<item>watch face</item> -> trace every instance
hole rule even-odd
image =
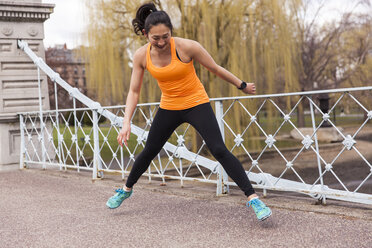
[[[240,89],[242,89],[246,88],[247,84],[244,82],[242,82],[239,88]]]

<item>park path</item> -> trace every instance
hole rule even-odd
[[[258,222],[255,218],[253,212],[244,206],[244,198],[237,189],[232,189],[232,194],[225,197],[214,197],[214,186],[203,184],[188,184],[183,188],[171,182],[165,187],[159,186],[159,182],[153,181],[150,185],[144,181],[139,182],[133,195],[118,209],[110,210],[105,207],[105,202],[113,193],[114,186],[121,184],[117,176],[109,176],[104,180],[92,181],[89,173],[63,172],[51,170],[43,171],[36,169],[14,170],[0,172],[0,247],[182,247],[372,247],[372,207],[367,205],[330,202],[328,206],[314,205],[312,199],[291,195],[284,198],[276,194],[270,194],[265,202],[272,207],[273,216],[265,222]]]

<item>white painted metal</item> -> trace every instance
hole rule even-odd
[[[40,73],[40,69],[41,68],[37,67],[38,84],[39,98],[39,109],[40,127],[40,133],[38,137],[40,144],[41,142],[42,156],[42,161],[45,162],[46,160],[46,153],[44,137],[44,128],[45,126],[43,118],[43,112],[42,105],[43,105],[42,101],[41,84]],[[43,165],[43,169],[46,169],[45,165],[44,167]]]
[[[355,137],[372,117],[372,111],[363,106],[350,92],[371,91],[372,87],[360,87],[344,89],[250,96],[210,99],[215,102],[217,120],[222,134],[225,140],[225,133],[232,134],[235,144],[230,150],[241,149],[250,161],[252,166],[247,172],[249,179],[253,182],[255,187],[263,189],[265,195],[267,190],[292,191],[307,194],[318,199],[335,199],[372,204],[372,195],[358,192],[365,183],[372,178],[372,165],[356,147]],[[123,122],[123,106],[114,106],[104,107],[84,95],[77,89],[72,87],[65,82],[28,48],[27,43],[19,41],[19,45],[41,70],[45,72],[53,81],[69,93],[72,98],[84,104],[88,108],[74,108],[66,110],[59,110],[57,105],[55,111],[44,111],[20,113],[21,141],[21,150],[20,167],[24,164],[38,164],[44,166],[55,166],[92,171],[94,180],[99,176],[103,177],[103,172],[120,174],[124,178],[129,172],[136,155],[147,139],[148,131],[159,103],[138,104],[134,115],[144,119],[144,127],[131,123],[132,133],[138,138],[135,147],[121,147],[115,148],[109,141],[109,136],[111,132],[117,135]],[[228,193],[228,186],[237,184],[227,181],[228,177],[218,162],[200,155],[205,146],[204,142],[196,153],[190,151],[185,144],[187,140],[190,125],[182,133],[174,132],[176,140],[175,144],[168,142],[164,145],[162,152],[152,162],[148,172],[143,175],[150,178],[173,179],[181,180],[181,186],[184,181],[196,180],[202,182],[213,183],[217,185],[217,194]],[[343,182],[335,173],[333,167],[334,163],[345,150],[353,150],[360,156],[371,171],[354,191],[349,191]],[[329,114],[345,96],[350,96],[367,114],[367,119],[353,136],[345,134],[332,122]],[[343,148],[333,161],[326,161],[321,155],[317,137],[317,132],[324,121],[328,121],[331,125],[343,138]],[[302,147],[292,160],[286,158],[285,154],[277,147],[277,135],[286,122],[302,136]],[[306,183],[297,172],[294,165],[300,154],[306,150],[313,151],[317,157],[317,168],[320,176],[311,184]],[[312,135],[304,135],[291,120],[291,116],[299,104],[305,100],[309,100],[311,112],[313,131]],[[258,118],[265,104],[272,104],[282,117],[282,123],[274,133],[267,133],[260,124]],[[263,170],[260,163],[263,155],[269,148],[274,149],[284,161],[284,169],[279,177],[275,177]],[[255,157],[251,155],[244,143],[247,131],[251,125],[256,125],[264,137],[266,145],[262,151]],[[242,116],[248,117],[249,124],[241,133],[237,133],[224,119],[235,105],[242,109]],[[343,93],[327,114],[322,112],[311,97],[321,93]],[[299,96],[299,100],[289,112],[283,111],[273,99],[291,96]],[[324,184],[323,178],[325,174],[333,175],[342,186],[343,190],[330,188]],[[264,99],[255,113],[250,113],[243,101],[249,99]],[[93,128],[84,128],[76,117],[78,111],[82,112],[90,118],[93,124]],[[105,132],[98,122],[102,115],[106,117],[110,123]],[[288,171],[294,172],[299,181],[288,180],[282,177]],[[101,156],[103,149],[108,149],[112,156],[109,161],[105,161]],[[322,122],[316,126],[314,112],[322,114]],[[51,123],[54,129],[50,132],[42,123]],[[69,118],[74,118],[74,128],[68,126]],[[89,162],[88,153],[93,153],[93,162]],[[43,138],[38,142],[33,139],[35,135]],[[84,144],[79,146],[79,134]],[[190,175],[193,168],[198,175]],[[40,142],[42,151],[41,158],[39,153]],[[71,153],[75,144],[75,156]],[[252,169],[257,169],[260,173],[254,173]],[[79,165],[79,159],[83,161],[83,165]],[[53,143],[56,134],[57,144]],[[68,111],[70,116],[64,117]],[[47,153],[50,149],[54,153]],[[171,170],[175,174],[168,174]]]
[[[55,123],[56,130],[57,134],[58,148],[58,153],[56,154],[62,154],[62,150],[60,136],[61,136],[60,131],[59,118],[56,118]],[[59,116],[58,111],[59,107],[58,104],[58,90],[57,83],[55,82],[53,82],[55,95],[55,116],[57,117]],[[62,160],[60,156],[58,156],[60,167],[59,169],[62,170]]]
[[[21,137],[20,148],[20,169],[23,169],[25,166],[25,142],[24,123],[24,119],[23,115],[19,115],[20,121],[20,133]]]
[[[319,152],[319,148],[317,136],[316,129],[315,118],[313,105],[310,102],[310,108],[312,123],[313,128],[314,132],[315,146],[317,158],[317,162],[320,179],[320,181],[322,189],[323,189],[324,184],[323,183],[322,171],[320,159]],[[324,196],[323,194],[322,197],[323,204],[325,204],[326,198],[325,194]]]
[[[98,173],[98,166],[100,158],[99,145],[99,138],[98,131],[99,127],[98,126],[98,122],[97,111],[95,110],[93,110],[93,126],[94,144],[94,149],[93,174],[93,179],[97,179]]]
[[[217,183],[217,195],[225,194],[229,193],[228,176],[221,164],[219,164],[219,171]],[[225,141],[224,129],[223,116],[223,105],[222,101],[215,101],[215,112],[216,116],[223,140]]]

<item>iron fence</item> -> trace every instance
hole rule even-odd
[[[211,100],[226,145],[242,162],[248,176],[256,188],[263,189],[265,195],[270,190],[289,191],[307,194],[324,202],[327,198],[372,204],[372,158],[370,152],[372,145],[372,131],[371,125],[372,113],[369,101],[372,87],[353,88],[238,97],[216,98]],[[54,83],[56,110],[42,110],[40,96],[40,110],[36,112],[20,113],[21,145],[20,168],[40,165],[45,169],[50,166],[58,167],[62,170],[71,169],[92,171],[92,178],[104,177],[105,173],[118,173],[124,179],[129,172],[137,155],[144,147],[153,118],[159,107],[159,103],[138,104],[132,119],[132,134],[128,146],[119,146],[116,141],[116,137],[120,130],[123,120],[125,106],[117,106],[103,107],[66,83],[27,47],[27,43],[19,41],[19,47],[37,64],[39,80],[41,70],[49,76]],[[216,184],[217,195],[229,193],[229,186],[237,184],[230,181],[222,167],[208,152],[206,145],[191,126],[186,123],[177,128],[161,151],[152,162],[144,176],[151,180],[157,178],[162,181],[170,180],[179,180],[182,186],[184,181],[189,180]],[[58,110],[57,84],[70,93],[73,103],[73,109]],[[328,96],[330,106],[324,106],[319,96]],[[77,101],[83,103],[87,108],[76,108]],[[297,124],[301,121],[308,128],[299,128]]]

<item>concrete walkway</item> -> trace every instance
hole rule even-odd
[[[232,195],[216,198],[214,185],[190,183],[181,189],[178,182],[171,182],[161,187],[158,180],[148,184],[145,179],[137,184],[133,196],[122,204],[117,210],[110,210],[105,207],[105,202],[113,193],[114,187],[123,184],[118,176],[109,175],[105,179],[92,182],[90,173],[79,173],[71,171],[63,172],[52,170],[29,169],[29,170],[0,171],[0,247],[182,247],[372,247],[372,206],[329,201],[327,206],[315,205],[313,199],[292,195],[283,198],[281,195],[272,193],[264,200],[273,209],[273,216],[265,222],[258,222],[255,218],[253,211],[244,207],[244,198],[238,189],[232,189]]]

